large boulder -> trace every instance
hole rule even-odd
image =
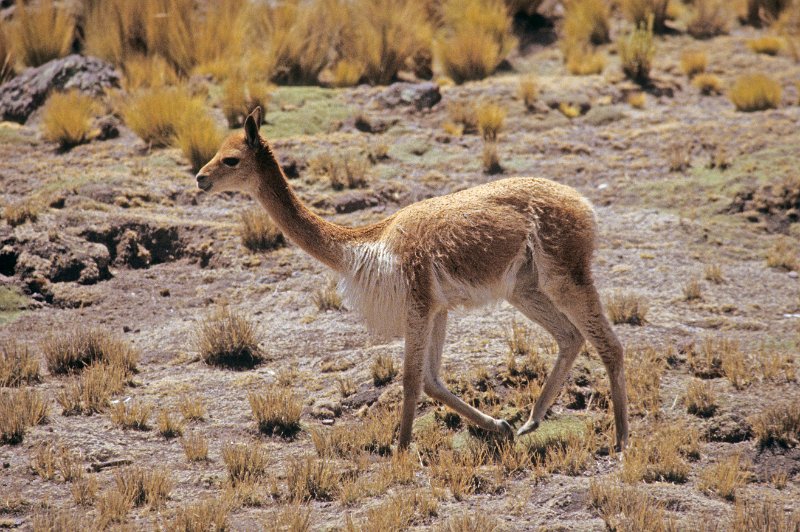
[[[43,104],[51,91],[75,89],[94,96],[102,94],[106,89],[119,86],[120,76],[113,66],[97,58],[75,54],[54,60],[35,68],[31,68],[4,84],[0,88],[0,119],[22,123],[26,121],[31,114]]]
[[[432,82],[415,83],[397,82],[389,86],[377,96],[379,104],[384,108],[393,108],[399,106],[406,106],[413,105],[417,110],[421,110],[431,108],[441,100],[441,94],[438,85]]]

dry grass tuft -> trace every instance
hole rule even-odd
[[[202,398],[194,395],[186,395],[180,398],[178,406],[184,421],[200,421],[204,420],[206,413],[206,409],[205,404]]]
[[[795,447],[800,441],[800,404],[788,402],[767,407],[751,419],[753,430],[761,449],[777,445],[784,448]]]
[[[8,35],[4,28],[0,28],[0,84],[1,84],[15,76],[14,67],[16,60],[13,53],[12,44]]]
[[[540,91],[539,86],[536,80],[533,76],[525,76],[520,81],[518,91],[519,96],[527,110],[529,111],[533,110],[538,99]]]
[[[209,115],[204,113],[196,116],[193,121],[185,120],[177,126],[175,137],[175,145],[179,147],[190,164],[192,172],[196,173],[208,162],[214,157],[223,139],[223,135],[213,118]]]
[[[693,349],[688,354],[688,360],[690,368],[694,375],[706,379],[710,378],[725,377],[739,390],[750,383],[754,372],[749,363],[738,342],[722,337],[706,337],[701,344],[699,350]]]
[[[243,315],[224,306],[214,311],[201,322],[196,340],[196,345],[201,358],[206,364],[233,369],[250,369],[263,362],[265,357],[259,345],[259,334],[257,328]]]
[[[345,309],[342,298],[337,289],[337,281],[333,278],[328,278],[324,287],[316,289],[313,294],[312,298],[315,305],[320,312],[331,310],[339,311]]]
[[[68,383],[56,394],[56,400],[62,408],[63,415],[90,414],[103,411],[108,407],[111,397],[124,389],[128,375],[122,367],[99,361],[84,369],[79,377]]]
[[[41,379],[39,361],[33,354],[27,346],[13,339],[0,343],[0,387],[16,387],[38,383]]]
[[[706,468],[700,473],[700,477],[698,483],[698,488],[702,491],[709,493],[714,493],[723,498],[729,500],[734,500],[737,489],[743,486],[748,482],[750,475],[746,468],[746,464],[742,462],[741,455],[737,454],[720,461],[713,465]]]
[[[756,53],[775,56],[784,48],[784,41],[780,37],[770,36],[763,36],[755,39],[748,40],[747,44],[750,49]]]
[[[32,524],[32,531],[37,532],[66,531],[84,530],[89,529],[90,525],[85,519],[83,515],[78,511],[58,510],[50,508],[46,508],[33,515]]]
[[[483,103],[476,109],[478,128],[484,140],[488,142],[492,142],[496,141],[499,134],[503,127],[505,118],[507,113],[505,108],[493,103]]]
[[[205,532],[216,531],[220,532],[229,530],[228,517],[232,509],[232,502],[226,499],[206,499],[187,505],[179,507],[174,518],[169,523],[166,529],[178,532]]]
[[[681,424],[672,424],[657,427],[648,435],[642,438],[634,440],[624,456],[623,468],[620,476],[626,483],[635,483],[643,480],[647,482],[655,482],[659,481],[677,483],[683,483],[687,481],[690,471],[690,467],[685,458],[699,458],[699,437],[696,430]]]
[[[265,528],[269,530],[277,530],[293,532],[309,532],[312,530],[311,507],[298,503],[294,503],[285,506],[281,511],[272,515],[263,523]]]
[[[649,81],[652,62],[655,55],[655,44],[653,38],[653,26],[651,20],[647,25],[641,24],[627,36],[620,39],[617,45],[623,71],[627,77],[638,83],[643,84]]]
[[[255,482],[262,478],[266,475],[268,463],[267,455],[264,449],[257,444],[252,445],[246,444],[236,444],[230,443],[223,446],[222,453],[222,457],[228,471],[231,483],[234,485],[241,483],[250,483]]]
[[[36,390],[26,389],[18,390],[0,390],[0,443],[17,444],[21,442],[28,427],[46,422],[48,411],[48,406],[42,394]]]
[[[98,487],[98,482],[96,476],[89,476],[87,477],[83,477],[75,481],[70,487],[71,494],[75,503],[81,506],[90,506],[94,504],[97,497]]]
[[[179,81],[179,77],[172,66],[161,55],[153,55],[147,56],[137,54],[127,59],[124,65],[124,86],[128,92],[132,93],[140,89],[151,88],[151,89],[168,87],[177,85]]]
[[[324,458],[349,458],[364,452],[381,455],[388,455],[391,451],[391,446],[399,426],[398,410],[394,408],[381,408],[369,413],[360,423],[357,431],[352,430],[352,426],[338,425],[328,430],[311,430],[312,441],[319,457]]]
[[[722,82],[717,75],[704,73],[695,76],[692,82],[693,85],[698,88],[703,95],[717,95],[722,94]]]
[[[251,209],[241,213],[239,231],[242,243],[248,250],[255,252],[271,250],[279,247],[285,245],[285,240],[283,235],[273,222],[267,213],[262,209]]]
[[[571,74],[580,76],[601,74],[606,66],[606,56],[601,52],[593,50],[581,49],[573,49],[567,57],[566,62],[567,69]]]
[[[730,7],[725,0],[694,0],[694,13],[687,26],[687,30],[689,34],[698,39],[707,39],[718,35],[727,34],[730,27]]]
[[[205,437],[198,433],[193,433],[181,437],[180,441],[185,454],[187,458],[190,462],[204,461],[208,461],[208,443]]]
[[[69,11],[52,0],[43,0],[33,5],[19,2],[14,13],[13,30],[15,56],[25,65],[33,67],[39,66],[51,60],[66,56],[70,51],[75,31],[75,21]]]
[[[734,508],[734,515],[730,525],[730,530],[737,532],[754,531],[758,530],[779,532],[800,530],[800,513],[795,506],[790,513],[786,512],[785,508],[794,506],[788,501],[784,502],[769,498],[758,500],[744,498],[746,499],[737,499]]]
[[[701,417],[712,417],[718,408],[716,396],[711,383],[703,380],[693,379],[689,384],[684,398],[684,402],[689,413]]]
[[[780,83],[769,77],[763,74],[749,74],[738,77],[728,94],[729,98],[738,111],[751,112],[777,108],[781,102],[782,90]]]
[[[631,409],[635,413],[640,413],[655,417],[658,417],[660,409],[660,382],[666,367],[665,357],[655,349],[651,347],[629,350],[626,356],[629,360],[628,369],[628,391]]]
[[[114,476],[115,490],[134,506],[138,507],[147,504],[150,509],[157,509],[164,505],[174,484],[165,470],[160,469],[148,470],[138,467],[126,467],[116,472]]]
[[[126,375],[136,373],[136,365],[140,354],[126,342],[101,329],[76,328],[69,332],[48,336],[41,344],[48,370],[53,374],[65,374],[80,371],[97,362],[104,363],[121,369]]]
[[[195,120],[204,115],[203,105],[200,101],[192,97],[187,89],[179,86],[148,89],[135,94],[126,105],[122,107],[121,113],[124,121],[143,141],[152,147],[165,147],[173,145],[176,141],[179,131],[184,132],[184,140],[188,146],[191,139],[192,131],[207,131],[205,121],[199,120],[197,126],[188,120]],[[214,151],[220,146],[218,141],[214,146]]]
[[[170,439],[181,436],[183,433],[183,423],[175,417],[167,410],[162,408],[157,417],[157,427],[160,434],[166,438]]]
[[[571,49],[577,46],[582,47],[588,45],[598,45],[610,42],[610,6],[604,0],[571,0],[566,3],[566,8],[562,30],[562,49]]]
[[[259,431],[268,435],[278,435],[284,437],[290,437],[296,434],[300,429],[300,419],[302,411],[302,404],[295,398],[290,390],[286,388],[273,388],[261,393],[249,393],[248,398],[252,413],[257,422]]]
[[[704,272],[704,277],[706,280],[715,284],[722,284],[726,281],[722,273],[722,267],[718,264],[710,264],[705,267]]]
[[[38,203],[31,200],[27,200],[14,204],[8,204],[3,207],[3,217],[11,227],[15,227],[23,224],[28,221],[32,222],[36,222],[39,214],[42,208]]]
[[[102,529],[108,528],[112,523],[121,523],[126,519],[127,515],[133,507],[133,503],[124,493],[117,489],[111,488],[97,498],[96,504],[97,518],[97,526]]]
[[[618,530],[641,531],[646,530],[664,532],[675,529],[675,524],[666,517],[663,505],[640,489],[632,486],[619,485],[607,479],[598,481],[594,480],[590,481],[589,494],[591,504],[598,512],[600,516],[606,523],[609,529]]]
[[[700,282],[698,278],[693,276],[684,285],[682,289],[683,293],[683,296],[686,301],[696,301],[702,299],[702,287]]]
[[[337,377],[336,381],[338,389],[342,398],[348,397],[352,395],[357,391],[357,387],[355,383],[352,378],[346,377]]]
[[[797,271],[800,267],[800,258],[798,258],[798,254],[796,246],[787,238],[782,238],[777,240],[767,253],[766,260],[768,266],[774,268],[778,268],[789,271]]]
[[[496,142],[485,142],[482,153],[482,166],[484,173],[491,175],[495,175],[503,173],[504,169],[500,162],[497,146]]]
[[[292,501],[299,502],[311,500],[329,501],[335,498],[340,488],[341,482],[341,474],[336,470],[333,461],[323,458],[306,457],[293,459],[289,464],[286,475],[288,492]]]
[[[607,313],[609,317],[614,324],[619,324],[626,323],[632,325],[640,326],[647,323],[646,316],[647,316],[648,306],[643,296],[628,293],[616,292],[606,300],[605,304]]]
[[[43,116],[41,125],[43,138],[47,141],[58,143],[61,149],[66,149],[89,141],[92,134],[92,120],[96,112],[96,106],[94,101],[91,97],[75,91],[64,93],[55,93],[49,97],[44,107]]]
[[[370,166],[368,158],[358,151],[351,150],[347,153],[340,155],[321,154],[310,161],[309,166],[314,174],[326,176],[329,180],[332,188],[338,190],[365,188],[370,184],[369,170]]]
[[[149,418],[153,408],[151,404],[138,401],[134,399],[129,401],[118,401],[111,406],[110,415],[113,423],[125,429],[130,429],[143,431],[150,430],[148,423]]]
[[[436,58],[444,74],[457,83],[484,78],[493,73],[515,45],[516,41],[511,31],[511,20],[503,0],[448,0],[441,6],[443,29],[435,45]]]
[[[707,67],[707,56],[705,52],[701,51],[694,51],[690,50],[685,52],[681,55],[681,69],[687,77],[692,78],[699,74],[704,73]]]
[[[627,99],[627,103],[632,107],[636,109],[644,109],[646,105],[647,100],[646,93],[639,91],[629,93]]]
[[[266,110],[271,97],[272,87],[266,83],[247,80],[240,76],[235,76],[230,78],[223,84],[220,105],[230,128],[238,128],[242,126],[246,117],[257,107]]]
[[[371,366],[370,369],[374,385],[379,387],[387,384],[392,381],[398,372],[394,364],[394,359],[389,355],[381,354],[376,357]]]
[[[83,478],[83,470],[80,463],[81,457],[64,445],[57,445],[51,441],[38,444],[34,449],[31,461],[31,469],[40,477],[46,480],[52,480],[55,476],[56,472],[60,473],[62,479],[66,482],[71,482]]]
[[[653,30],[660,33],[666,29],[666,23],[669,4],[669,0],[622,0],[621,5],[623,12],[630,21],[637,27],[651,25]]]

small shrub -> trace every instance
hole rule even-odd
[[[699,51],[686,51],[681,56],[681,67],[684,73],[687,77],[692,78],[699,74],[704,73],[707,67],[707,56],[705,52]]]
[[[264,361],[264,355],[259,345],[259,334],[255,326],[242,315],[226,307],[220,307],[201,322],[197,339],[197,348],[201,358],[206,364],[235,369],[247,369],[252,368]]]
[[[699,280],[695,277],[691,277],[686,283],[683,287],[683,296],[686,301],[694,301],[702,299],[702,287]]]
[[[208,114],[203,113],[196,116],[193,120],[185,119],[177,125],[174,142],[179,147],[190,164],[192,172],[196,173],[209,161],[213,158],[223,140],[223,136],[216,123]]]
[[[207,499],[187,505],[179,507],[174,518],[169,523],[167,529],[179,532],[196,532],[221,531],[229,530],[228,517],[232,509],[232,503],[226,499]]]
[[[745,112],[751,112],[777,108],[780,104],[782,93],[781,85],[776,81],[762,74],[749,74],[738,77],[729,93],[729,98],[735,106],[737,110]]]
[[[669,0],[622,0],[622,10],[628,19],[637,27],[650,25],[655,32],[663,32],[666,28],[667,13],[669,4]]]
[[[518,90],[520,99],[522,100],[525,107],[529,112],[534,109],[539,96],[539,87],[535,79],[531,76],[526,76],[520,80],[519,88]]]
[[[692,82],[693,85],[698,88],[703,95],[722,94],[722,83],[717,75],[704,73],[695,76]]]
[[[485,142],[482,153],[482,165],[484,173],[491,175],[501,174],[504,170],[500,162],[496,142]]]
[[[389,355],[382,354],[377,356],[371,366],[371,372],[374,385],[379,387],[388,384],[397,374],[397,370],[394,364],[393,358]]]
[[[247,483],[256,481],[264,477],[267,471],[268,459],[264,450],[260,445],[236,444],[230,443],[223,446],[222,453],[222,457],[227,469],[232,484]]]
[[[178,419],[174,418],[168,410],[161,408],[157,417],[157,425],[159,433],[167,439],[171,439],[182,435],[183,431],[183,424]]]
[[[268,435],[274,434],[285,437],[291,437],[300,430],[300,420],[302,409],[302,405],[293,395],[289,389],[280,388],[270,389],[260,394],[250,393],[248,397],[252,413],[257,422],[259,431]]]
[[[787,238],[782,238],[777,240],[767,253],[766,260],[767,266],[773,268],[777,268],[789,271],[795,271],[800,269],[800,259],[797,252],[796,246]]]
[[[443,27],[441,36],[436,41],[435,56],[445,74],[457,83],[484,78],[493,73],[517,43],[511,32],[511,20],[504,4],[501,0],[447,0],[442,6],[442,15]]]
[[[33,67],[39,66],[51,60],[65,56],[70,52],[75,30],[75,21],[67,9],[57,5],[53,0],[44,0],[33,5],[18,2],[14,15],[15,47],[15,55],[23,64]]]
[[[127,374],[136,373],[136,366],[140,353],[126,342],[101,329],[94,329],[79,327],[71,331],[63,332],[58,335],[50,335],[41,344],[48,370],[54,374],[63,374],[72,373],[83,370],[96,362],[100,362],[117,367]]]
[[[67,149],[90,140],[92,132],[92,120],[96,111],[93,99],[89,96],[74,91],[65,93],[56,93],[49,97],[44,107],[42,122],[42,133],[45,141],[58,143],[61,149]]]
[[[0,343],[0,387],[18,387],[24,385],[34,384],[41,381],[39,361],[33,354],[26,345],[20,343],[13,339]]]
[[[187,458],[190,462],[200,461],[204,461],[208,460],[208,442],[200,433],[194,433],[181,437],[180,441],[185,454]]]
[[[645,83],[649,80],[652,63],[655,53],[655,46],[653,38],[652,20],[647,26],[641,24],[626,37],[623,37],[618,43],[618,49],[623,71],[627,77],[636,82],[641,84]]]
[[[727,500],[734,500],[735,496],[736,490],[746,484],[750,476],[743,466],[741,455],[737,454],[723,460],[712,466],[707,467],[701,472],[698,484],[698,488],[702,491],[709,493],[714,493]]]
[[[784,42],[782,38],[771,36],[763,36],[756,39],[749,40],[747,43],[749,48],[756,53],[774,56],[778,55],[782,48],[783,48]]]
[[[11,444],[17,444],[21,442],[28,427],[46,422],[48,411],[48,405],[40,392],[28,389],[19,390],[0,390],[0,443]]]
[[[769,406],[751,419],[754,433],[759,445],[762,449],[776,445],[785,448],[797,446],[800,439],[800,404],[788,402]]]
[[[688,385],[684,400],[688,413],[701,417],[712,417],[718,408],[716,397],[711,383],[702,380],[694,379]]]
[[[484,141],[492,142],[496,140],[498,135],[503,128],[506,112],[505,108],[495,104],[489,103],[484,103],[478,107],[477,112],[478,127]]]
[[[131,429],[143,431],[151,430],[148,424],[148,420],[152,411],[152,404],[142,402],[135,400],[130,401],[118,401],[112,405],[110,413],[112,422],[124,429]]]
[[[277,248],[285,244],[285,240],[282,234],[272,221],[268,214],[262,209],[252,209],[241,213],[239,231],[242,243],[247,249],[254,252],[265,251]]]
[[[4,207],[3,212],[3,218],[7,221],[10,226],[15,227],[23,224],[28,221],[32,222],[36,222],[41,208],[38,204],[33,201],[29,200],[14,204],[9,204]]]
[[[695,38],[700,39],[707,39],[718,35],[727,34],[729,30],[730,22],[730,6],[723,0],[695,0],[694,5],[694,13],[687,26],[688,33]]]
[[[342,298],[337,289],[337,283],[335,279],[329,277],[324,287],[315,290],[312,297],[313,302],[320,312],[331,310],[339,311],[344,309]]]
[[[609,317],[614,324],[619,324],[624,323],[641,326],[647,323],[646,316],[647,316],[648,306],[644,298],[640,296],[628,293],[616,292],[606,300],[606,309]]]
[[[336,470],[331,460],[309,457],[293,459],[289,464],[286,475],[288,492],[292,501],[299,502],[311,500],[329,501],[334,499],[340,488],[341,476]]]

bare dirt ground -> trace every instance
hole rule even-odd
[[[329,219],[348,226],[374,221],[411,202],[504,177],[484,175],[481,166],[482,141],[478,135],[449,136],[442,130],[450,101],[492,101],[507,107],[508,116],[497,146],[505,174],[547,177],[575,187],[595,203],[600,231],[595,269],[598,287],[606,297],[621,291],[639,296],[649,306],[644,326],[615,325],[629,353],[646,345],[671,358],[660,381],[658,411],[633,414],[631,441],[646,437],[658,425],[684,423],[702,436],[686,482],[655,481],[636,485],[659,502],[678,529],[728,528],[735,503],[699,488],[701,472],[724,458],[740,452],[750,475],[735,497],[771,498],[790,513],[800,501],[800,453],[796,448],[759,450],[746,421],[769,405],[800,400],[798,383],[784,378],[764,379],[759,364],[764,353],[784,354],[796,373],[800,335],[800,282],[794,273],[766,266],[766,254],[780,239],[800,249],[799,224],[736,207],[737,193],[797,178],[800,108],[794,82],[800,80],[800,66],[789,58],[758,56],[745,46],[756,30],[740,29],[704,43],[711,70],[728,83],[744,71],[764,71],[783,83],[785,104],[775,111],[739,113],[724,95],[701,96],[678,68],[681,51],[698,43],[680,35],[659,40],[654,73],[658,90],[647,93],[643,110],[626,105],[629,83],[623,79],[615,55],[603,76],[567,77],[556,48],[533,48],[511,59],[516,71],[442,90],[443,101],[429,111],[375,106],[374,101],[383,88],[361,87],[353,89],[279,88],[273,96],[263,131],[283,160],[296,162],[300,175],[291,181],[303,198]],[[257,506],[237,506],[230,515],[231,529],[273,528],[276,513],[286,506],[284,480],[290,459],[315,454],[310,432],[344,424],[357,432],[372,399],[391,404],[399,395],[399,378],[375,393],[369,366],[378,354],[388,354],[401,365],[402,341],[371,338],[354,311],[318,311],[311,295],[328,282],[326,270],[294,245],[259,254],[248,253],[238,237],[239,213],[255,203],[240,195],[211,196],[200,193],[178,150],[149,150],[125,127],[118,139],[79,146],[64,154],[39,139],[35,119],[25,126],[0,123],[0,178],[5,203],[44,194],[59,198],[34,221],[13,228],[0,221],[2,240],[29,254],[46,245],[115,241],[128,227],[153,236],[153,264],[143,269],[112,263],[110,277],[88,285],[71,280],[48,283],[46,296],[33,297],[18,272],[6,269],[3,284],[25,289],[24,309],[4,311],[0,338],[18,338],[37,352],[41,339],[81,325],[103,327],[142,351],[138,375],[122,395],[172,410],[187,392],[204,400],[208,415],[184,428],[209,440],[209,462],[188,462],[178,439],[167,440],[155,430],[122,430],[107,415],[64,416],[54,398],[68,378],[45,374],[39,388],[51,403],[47,423],[29,429],[22,444],[0,446],[0,523],[29,530],[34,515],[46,508],[77,509],[67,482],[40,479],[29,467],[35,447],[45,441],[58,441],[81,453],[84,464],[125,458],[144,468],[166,467],[175,485],[161,510],[133,509],[126,522],[133,530],[165,525],[180,506],[222,493],[228,475],[220,451],[229,441],[264,447],[279,494]],[[530,469],[508,473],[499,464],[484,466],[494,485],[457,499],[445,488],[439,491],[437,512],[411,520],[413,529],[437,528],[459,514],[492,516],[506,530],[603,530],[607,525],[589,497],[590,482],[612,482],[624,459],[597,452],[579,473],[534,475]],[[452,314],[444,357],[446,374],[471,380],[484,367],[504,401],[512,391],[502,383],[510,324],[525,319],[507,304]],[[222,303],[257,322],[268,361],[252,370],[229,371],[200,362],[194,345],[200,321]],[[712,379],[720,408],[708,419],[688,415],[682,399],[692,376],[686,358],[687,346],[722,337],[738,341],[749,362],[750,383],[737,390],[726,378]],[[292,439],[259,435],[247,398],[248,391],[276,386],[279,379],[291,381],[291,390],[303,401],[302,430]],[[419,467],[410,486],[394,485],[347,506],[341,501],[308,500],[312,530],[368,525],[369,513],[395,494],[434,486],[428,464]],[[371,166],[369,190],[332,192],[326,181],[312,177],[307,165],[316,155],[380,146],[388,147],[387,157]],[[569,391],[586,372],[605,378],[596,355],[581,356],[549,419],[589,419],[598,425],[610,417],[604,409],[575,407]],[[516,95],[520,77],[535,73],[544,102],[586,102],[592,109],[571,121],[556,110],[529,114]],[[347,214],[335,214],[335,207],[356,194],[372,194],[376,204]],[[336,381],[351,378],[363,400],[343,404]],[[365,133],[353,126],[357,114],[386,128],[380,133]],[[114,468],[95,473],[101,493],[113,484]],[[683,290],[692,277],[700,281],[701,297],[687,301]],[[719,285],[703,278],[707,265],[719,265],[724,279]],[[688,158],[688,167],[670,170],[676,152]],[[709,167],[717,153],[724,153],[727,168]],[[373,456],[368,467],[375,471],[389,457]],[[442,408],[427,402],[419,416]],[[90,518],[99,511],[91,505],[80,510]],[[785,473],[786,484],[776,486],[776,474]]]

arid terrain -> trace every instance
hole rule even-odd
[[[785,48],[776,55],[757,54],[748,43],[774,32],[733,21],[728,33],[697,41],[680,24],[658,35],[648,82],[627,79],[615,44],[633,27],[615,9],[611,19],[612,44],[598,44],[607,61],[600,75],[569,74],[557,39],[562,23],[516,28],[518,43],[491,77],[457,84],[438,76],[431,85],[271,86],[262,129],[303,201],[330,221],[352,226],[374,222],[416,201],[510,176],[538,176],[574,186],[595,205],[599,230],[594,270],[607,310],[624,345],[631,411],[631,446],[621,455],[608,448],[614,433],[605,371],[596,353],[587,347],[539,431],[510,443],[468,428],[455,414],[425,398],[420,406],[412,450],[401,456],[393,449],[401,387],[403,340],[370,336],[358,313],[341,305],[330,272],[292,243],[271,237],[248,248],[243,213],[259,219],[255,200],[240,194],[209,195],[198,190],[191,166],[178,147],[153,147],[118,119],[118,136],[65,148],[42,137],[43,110],[36,110],[24,123],[0,122],[0,183],[5,214],[0,223],[0,340],[5,341],[0,378],[24,350],[39,367],[26,382],[2,382],[0,415],[9,417],[26,389],[42,400],[47,411],[18,438],[4,433],[0,449],[0,527],[47,530],[89,529],[372,530],[800,530],[800,278],[800,65]],[[557,353],[548,335],[507,304],[451,312],[443,369],[449,389],[481,408],[521,426]],[[107,399],[87,408],[88,368],[58,366],[58,350],[86,348],[79,339],[90,330],[103,340],[96,359],[109,363],[110,350],[139,354]],[[746,73],[763,73],[783,87],[776,109],[739,112],[728,96],[733,82]],[[722,88],[703,95],[681,67],[686,50],[702,51]],[[204,362],[217,333],[223,352],[238,341],[256,363],[227,367]],[[495,140],[462,116],[488,103],[505,111]],[[204,106],[219,128],[227,124],[210,77],[194,76],[191,83],[206,86]],[[442,97],[431,105],[413,104],[423,88]],[[282,419],[257,423],[254,412],[261,409]],[[486,164],[485,151],[493,146],[500,168]],[[118,93],[102,100],[111,108],[121,99]],[[301,407],[298,424],[291,421],[293,405]],[[26,204],[34,214],[18,216]]]

